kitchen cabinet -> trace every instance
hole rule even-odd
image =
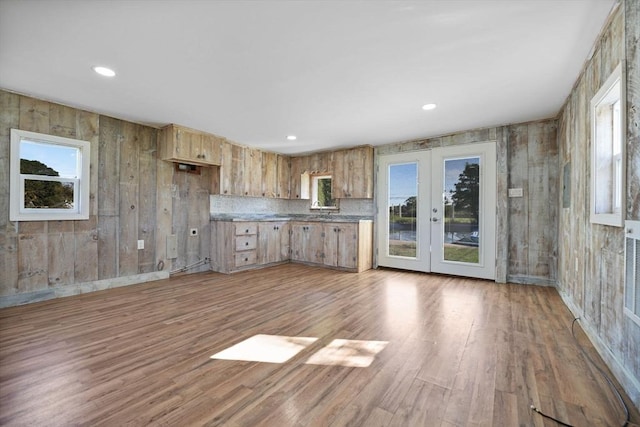
[[[281,198],[288,199],[290,196],[290,160],[289,156],[277,154],[277,192],[276,197]]]
[[[220,146],[222,138],[209,134],[177,125],[172,124],[165,127],[161,132],[160,145],[160,157],[164,160],[180,163],[190,164],[204,166],[211,166],[220,165]]]
[[[250,221],[215,220],[211,222],[211,270],[227,273],[290,261],[360,272],[372,268],[372,250],[373,228],[372,221],[343,222],[325,221],[292,221],[288,220]]]
[[[220,159],[221,157],[220,174],[220,194],[229,195],[242,196],[245,192],[245,152],[244,147],[224,141],[220,145]]]
[[[276,198],[278,193],[278,156],[276,153],[266,152],[262,152],[262,197],[272,198]]]
[[[243,170],[244,190],[243,195],[253,197],[258,197],[262,196],[262,152],[257,149],[246,147],[244,147],[244,163]]]
[[[308,162],[309,158],[306,156],[302,156],[298,157],[292,157],[290,160],[290,199],[297,199],[308,198],[309,189],[303,190],[302,174],[306,173],[308,169]],[[308,186],[308,179],[305,184]]]
[[[358,239],[358,224],[354,223],[330,223],[324,225],[323,259],[323,263],[328,266],[349,268],[353,269],[357,267],[358,249],[357,241]]]
[[[325,223],[324,228],[323,255],[323,264],[329,266],[343,268],[360,272],[372,268],[372,254],[373,230],[371,221],[361,221],[357,223]]]
[[[211,244],[210,251],[211,257],[210,266],[212,270],[225,273],[236,271],[249,268],[253,268],[257,265],[258,223],[252,222],[211,221]]]
[[[258,263],[262,265],[266,264],[277,263],[289,260],[290,238],[289,232],[290,228],[289,223],[285,221],[265,221],[258,224]]]
[[[262,152],[262,189],[261,196],[269,198],[289,198],[289,180],[290,168],[288,156],[267,152]]]
[[[322,258],[324,249],[323,245],[324,237],[324,227],[322,222],[291,222],[291,260],[307,263],[323,264]]]
[[[373,170],[374,156],[373,147],[369,146],[363,146],[350,149],[338,150],[333,152],[332,159],[332,196],[339,199],[350,198],[358,198],[369,199],[373,198]]]

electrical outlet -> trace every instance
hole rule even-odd
[[[137,249],[139,250],[143,250],[144,248],[144,240],[138,240],[137,243]]]
[[[196,228],[191,228],[190,231],[190,236],[197,236],[198,234],[198,229]]]

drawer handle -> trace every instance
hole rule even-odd
[[[247,229],[246,228],[245,233],[248,233],[249,231],[249,229]]]
[[[245,246],[248,246],[249,244],[249,242],[245,242]]]
[[[244,261],[247,262],[248,262],[248,258],[245,258]]]

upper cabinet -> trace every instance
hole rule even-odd
[[[373,183],[374,151],[372,146],[362,146],[354,148],[339,150],[332,152],[323,152],[291,158],[291,170],[290,199],[310,199],[311,187],[313,175],[330,175],[332,179],[332,197],[336,199],[354,198],[373,199]]]
[[[360,198],[373,198],[373,146],[363,146],[330,152],[320,152],[304,156],[291,157],[235,144],[217,136],[177,125],[171,124],[162,130],[159,149],[160,157],[164,160],[200,166],[220,166],[212,178],[212,192],[226,195],[275,198],[308,199],[312,197],[311,185],[314,178],[322,178],[331,177],[331,199]]]
[[[173,124],[166,126],[162,131],[160,141],[160,155],[162,159],[175,162],[189,164],[204,166],[209,166],[220,165],[220,147],[222,138],[202,132],[177,125]]]
[[[303,188],[302,175],[308,172],[309,156],[301,156],[299,157],[291,157],[290,162],[290,190],[289,199],[298,199],[305,198],[305,194],[308,194],[308,189],[303,193]],[[305,185],[308,185],[308,180],[306,180]]]
[[[244,158],[245,152],[244,147],[224,141],[221,146],[220,187],[220,194],[240,196],[244,195],[245,189],[244,173],[245,171],[245,162]]]
[[[243,195],[253,197],[261,197],[262,195],[263,160],[262,152],[257,149],[246,147],[244,147],[244,191]]]
[[[288,156],[278,154],[269,152],[262,152],[262,163],[261,167],[262,173],[262,197],[273,198],[289,198],[289,184],[290,164]]]
[[[331,169],[332,179],[332,196],[337,199],[354,198],[368,199],[373,198],[373,182],[374,152],[372,146],[362,146],[333,152]]]

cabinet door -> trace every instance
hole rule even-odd
[[[277,176],[276,197],[286,199],[290,198],[290,180],[291,175],[290,158],[287,156],[277,154]]]
[[[277,262],[289,260],[290,258],[290,224],[287,222],[282,222],[278,229],[279,237],[279,252]]]
[[[290,225],[292,231],[291,236],[292,260],[313,263],[322,263],[324,232],[322,223],[294,223]]]
[[[373,147],[369,146],[364,146],[351,149],[335,151],[332,157],[332,174],[333,178],[332,183],[332,192],[334,197],[339,198],[373,198]]]
[[[300,157],[291,157],[290,191],[290,199],[309,199],[309,187],[308,174],[310,170],[309,164],[310,158],[309,156],[304,156]],[[306,181],[303,181],[303,173],[306,177]]]
[[[324,227],[323,255],[323,264],[334,267],[338,265],[337,263],[338,257],[339,234],[340,230],[338,224],[325,224]]]
[[[325,265],[353,269],[357,269],[358,245],[358,223],[331,223],[324,226],[325,235],[324,242],[324,256],[323,261]]]
[[[260,150],[252,148],[244,147],[244,165],[243,169],[244,189],[244,195],[247,196],[258,197],[262,195],[262,154]]]
[[[338,224],[338,236],[337,249],[336,266],[353,269],[357,268],[358,250],[358,224],[354,223],[350,223],[346,224]]]
[[[289,230],[288,223],[284,222],[261,222],[259,225],[259,233],[258,256],[260,264],[266,264],[283,261],[289,258]]]
[[[331,169],[331,152],[320,152],[306,156],[307,160],[307,172],[314,174],[319,174],[330,173]]]
[[[245,168],[244,147],[229,143],[227,140],[220,143],[220,157],[221,161],[220,172],[220,194],[240,196],[244,195],[245,191]]]
[[[216,165],[220,165],[220,138],[213,135],[206,134],[202,134],[200,145],[200,153],[197,153],[196,156],[200,154],[202,160],[207,162],[207,164]]]
[[[262,152],[262,197],[274,198],[279,197],[278,192],[278,156],[276,153]]]

